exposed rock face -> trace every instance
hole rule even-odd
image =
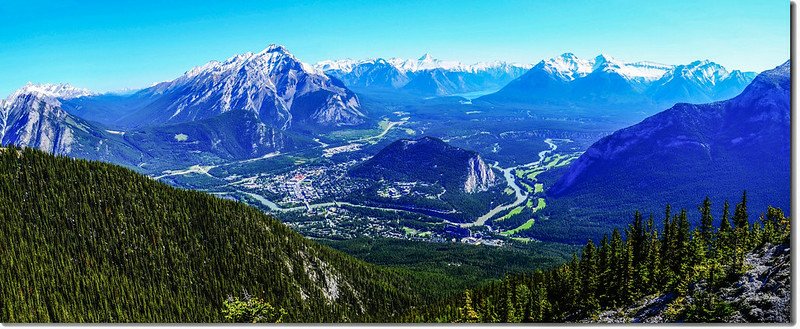
[[[95,124],[68,113],[62,107],[61,100],[85,96],[92,94],[84,89],[75,88],[68,85],[38,85],[28,84],[0,102],[0,145],[13,145],[34,148],[54,154],[128,164],[137,163],[142,159],[143,154],[124,141],[119,133],[112,133]]]
[[[364,117],[357,97],[339,81],[331,78],[297,59],[282,46],[272,45],[257,54],[247,53],[235,56],[224,62],[214,61],[193,69],[177,79],[140,91],[138,97],[148,96],[154,100],[139,113],[146,124],[159,124],[192,121],[211,117],[233,110],[242,110],[254,112],[261,121],[285,129],[294,124],[317,124],[325,126],[351,125],[363,122]]]
[[[723,322],[746,323],[789,323],[791,319],[791,257],[789,244],[772,245],[768,244],[745,256],[745,267],[750,269],[733,283],[710,293],[722,301],[730,304],[735,312],[728,317],[723,319],[714,319]],[[678,299],[678,294],[671,293],[663,295],[647,297],[632,305],[622,308],[601,312],[596,319],[586,320],[581,322],[622,323],[648,323],[681,322],[686,320],[682,318],[669,318],[666,313],[667,307]],[[686,307],[697,301],[691,295],[708,292],[703,281],[690,286],[690,296],[685,298]]]
[[[721,290],[720,295],[722,299],[735,305],[735,313],[730,317],[729,322],[763,322],[786,323],[791,322],[791,260],[790,247],[786,245],[772,246],[768,245],[746,256],[746,264],[752,267],[736,282],[732,286]]]
[[[239,54],[221,62],[212,61],[192,69],[174,80],[159,83],[133,93],[93,95],[63,102],[67,111],[88,120],[97,122],[122,130],[197,121],[211,118],[233,111],[244,111],[252,113],[261,121],[282,130],[293,128],[326,128],[362,124],[365,120],[358,97],[339,80],[331,77],[294,57],[286,48],[278,45],[271,45],[260,52]]]
[[[61,109],[59,101],[50,96],[40,93],[21,90],[14,94],[6,100],[0,102],[0,141],[3,145],[10,144],[35,148],[55,154],[67,154],[71,152],[74,139],[73,126],[67,124],[69,115]]]
[[[469,172],[464,187],[465,192],[469,193],[473,193],[477,191],[485,191],[494,184],[496,178],[494,173],[478,154],[474,157],[469,159]]]

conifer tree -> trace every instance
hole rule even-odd
[[[661,244],[659,238],[657,230],[651,230],[650,237],[649,250],[647,263],[649,270],[647,282],[650,283],[645,286],[646,292],[651,293],[660,290],[664,282],[662,272],[662,263],[660,257],[661,253],[660,248]]]
[[[516,303],[515,303],[517,318],[518,322],[532,322],[531,315],[531,300],[532,296],[530,290],[526,284],[517,284],[516,287]]]
[[[724,203],[723,209],[723,213],[720,226],[720,232],[727,232],[732,230],[732,226],[729,219],[730,215],[729,208],[729,204],[727,200]]]
[[[581,288],[581,297],[580,295],[581,308],[584,316],[592,316],[599,311],[598,290],[598,264],[596,248],[590,239],[583,250],[580,262]]]
[[[548,320],[547,316],[550,311],[551,305],[547,295],[547,292],[544,286],[540,286],[534,289],[533,300],[533,304],[531,308],[531,319],[535,322],[544,322]]]
[[[747,194],[745,189],[742,195],[742,199],[740,203],[736,207],[733,220],[736,228],[746,228],[749,223],[749,216],[747,208]]]
[[[464,305],[461,312],[461,321],[465,323],[477,323],[480,319],[478,314],[473,307],[473,303],[470,290],[466,290],[464,294]]]
[[[713,230],[713,217],[711,211],[711,203],[710,199],[707,195],[699,209],[701,215],[700,232],[700,236],[704,245],[707,250],[713,250],[712,242]]]

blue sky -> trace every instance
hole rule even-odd
[[[432,1],[203,1],[143,1],[3,0],[0,6],[0,99],[27,82],[65,82],[99,91],[145,86],[155,82],[173,79],[194,66],[248,51],[259,51],[271,43],[282,44],[303,61],[311,63],[331,58],[402,57],[416,58],[427,52],[438,58],[466,62],[502,60],[530,63],[571,51],[581,57],[592,57],[601,53],[625,60],[647,60],[671,64],[687,63],[696,59],[709,59],[731,68],[759,71],[776,66],[789,58],[789,1],[763,0],[723,1],[697,0],[641,1],[604,0]]]

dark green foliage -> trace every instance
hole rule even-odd
[[[685,210],[675,215],[668,206],[660,233],[652,217],[645,223],[638,212],[624,233],[616,229],[596,246],[590,241],[579,256],[562,265],[486,283],[464,294],[446,294],[458,284],[437,285],[438,280],[452,274],[380,268],[305,239],[274,219],[253,208],[198,192],[178,190],[117,166],[53,156],[29,149],[0,149],[0,242],[0,320],[4,322],[220,322],[224,321],[345,322],[403,321],[448,322],[558,322],[590,318],[605,309],[623,306],[647,295],[672,292],[693,301],[679,315],[683,321],[715,321],[730,313],[730,306],[714,298],[713,290],[743,271],[743,255],[764,243],[788,243],[790,223],[781,210],[771,207],[750,225],[746,193],[736,208],[731,226],[726,205],[718,230],[703,228],[691,230]],[[712,295],[691,292],[691,283],[704,281]],[[710,216],[710,204],[699,207],[702,218]],[[244,299],[229,298],[244,293]]]
[[[220,199],[201,192],[179,190],[115,165],[52,156],[29,149],[0,149],[0,242],[0,322],[223,322],[223,303],[227,297],[247,292],[278,309],[286,310],[285,322],[308,321],[386,321],[429,298],[418,291],[418,282],[406,274],[368,264],[304,238],[276,220],[255,209],[236,202]]]
[[[735,311],[732,305],[721,300],[712,293],[708,292],[700,292],[693,294],[693,303],[689,304],[686,310],[685,319],[686,322],[695,323],[722,322]]]
[[[758,224],[747,225],[746,196],[741,201],[737,206],[737,228],[726,227],[727,206],[724,211],[719,231],[707,225],[711,215],[711,206],[708,198],[699,209],[707,227],[691,230],[686,210],[674,215],[670,206],[666,207],[662,233],[656,228],[652,217],[644,224],[642,215],[637,211],[623,238],[620,230],[614,230],[610,236],[604,236],[598,247],[590,240],[583,249],[581,257],[549,270],[511,276],[472,291],[471,302],[481,318],[507,322],[559,322],[591,319],[600,311],[629,305],[642,297],[675,292],[680,299],[693,301],[675,309],[677,320],[693,322],[711,322],[720,321],[732,313],[732,306],[715,297],[715,290],[741,272],[744,255],[765,243],[787,243],[790,235],[789,221],[779,209],[769,207]],[[444,310],[452,309],[452,301],[420,311],[415,310],[409,317],[415,321],[455,321]],[[697,282],[703,282],[706,290],[699,291],[690,287]],[[492,310],[478,305],[497,305]],[[720,248],[722,243],[729,244],[728,249]]]
[[[347,240],[318,240],[322,243],[373,264],[390,266],[414,271],[418,277],[427,272],[435,282],[441,292],[461,293],[465,287],[476,286],[488,279],[499,279],[508,274],[526,272],[538,268],[548,268],[569,260],[572,253],[578,250],[573,246],[550,243],[534,242],[517,247],[506,246],[500,247],[467,245],[462,243],[440,243],[378,238],[358,238]]]
[[[452,146],[437,138],[431,137],[423,137],[416,140],[401,139],[390,144],[366,161],[355,166],[350,171],[350,176],[374,182],[380,181],[391,182],[417,182],[420,186],[414,187],[415,191],[422,189],[421,184],[430,184],[423,195],[437,195],[444,192],[436,198],[430,198],[414,193],[400,197],[395,200],[377,197],[376,191],[377,186],[349,196],[346,200],[360,204],[411,209],[425,213],[425,209],[435,210],[444,218],[452,221],[465,222],[481,215],[491,209],[492,204],[511,202],[512,197],[500,192],[505,188],[492,181],[490,191],[484,190],[490,186],[478,186],[472,191],[465,191],[465,183],[472,172],[480,170],[478,163],[483,161],[478,153]],[[486,175],[493,170],[485,165]],[[455,209],[453,214],[441,214]]]
[[[286,314],[285,309],[276,309],[268,303],[259,298],[246,295],[242,300],[237,297],[229,297],[223,304],[223,313],[226,320],[236,323],[280,323]]]

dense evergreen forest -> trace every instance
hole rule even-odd
[[[273,218],[254,208],[199,192],[176,189],[115,165],[54,156],[30,149],[0,148],[0,242],[0,322],[204,322],[273,320],[277,318],[244,316],[253,307],[263,313],[285,313],[280,320],[309,322],[386,321],[437,296],[437,278],[374,266],[304,238]]]
[[[387,268],[370,264],[300,236],[275,219],[254,208],[199,192],[176,189],[116,165],[49,155],[33,149],[0,148],[0,259],[0,322],[378,322],[559,322],[592,319],[602,310],[626,305],[646,296],[669,293],[690,297],[693,283],[703,281],[712,293],[691,297],[704,302],[687,305],[679,297],[673,305],[676,321],[716,321],[729,312],[732,306],[714,298],[713,289],[727,283],[746,270],[744,254],[764,244],[789,244],[789,220],[780,209],[770,208],[751,225],[746,192],[732,210],[727,201],[716,221],[709,198],[698,207],[702,225],[692,228],[685,209],[675,213],[668,205],[659,224],[653,215],[646,219],[638,211],[625,231],[615,230],[596,244],[590,240],[569,262],[549,269],[511,275],[465,291],[456,288],[450,274]]]
[[[701,224],[692,230],[685,209],[675,214],[668,204],[664,215],[662,229],[658,229],[653,215],[645,221],[641,213],[636,212],[632,223],[622,232],[614,230],[610,237],[606,236],[597,244],[588,240],[579,257],[575,255],[570,262],[549,270],[538,270],[532,273],[513,275],[480,288],[466,291],[460,298],[415,311],[408,315],[407,321],[466,322],[556,322],[591,320],[602,310],[628,305],[643,297],[669,293],[679,296],[667,307],[668,321],[707,322],[720,321],[733,311],[733,306],[716,298],[713,290],[733,280],[745,271],[744,258],[746,253],[765,244],[790,244],[790,221],[780,209],[769,207],[756,223],[750,225],[746,191],[741,200],[735,207],[732,214],[728,202],[724,204],[720,219],[716,225],[708,197],[698,208],[701,216]],[[701,282],[710,289],[700,292],[690,289],[690,285]],[[685,300],[689,293],[696,302],[688,305]]]

